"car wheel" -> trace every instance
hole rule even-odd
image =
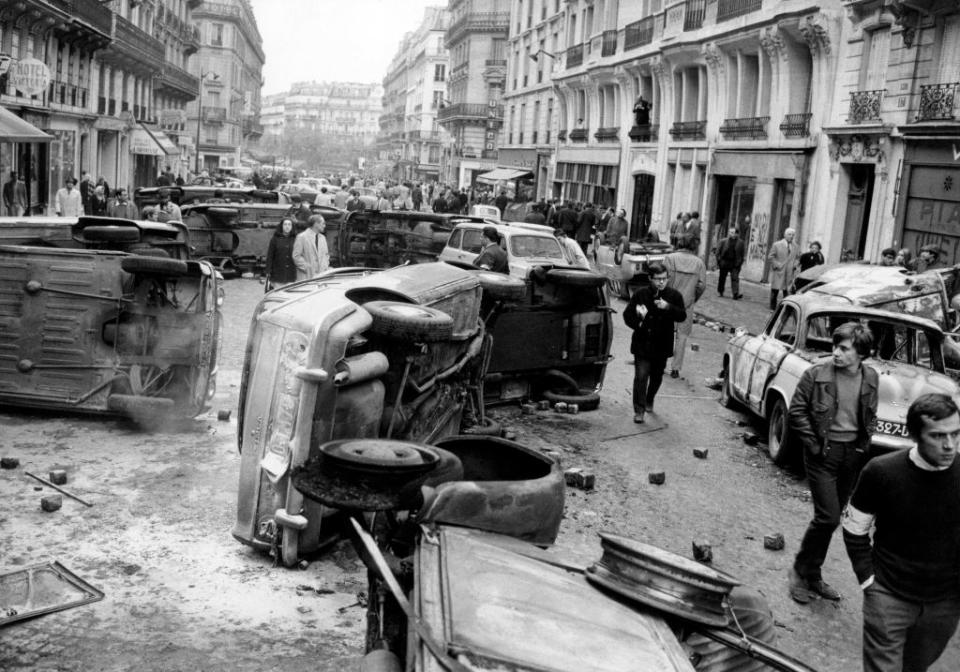
[[[116,243],[135,243],[140,241],[140,230],[133,226],[103,225],[105,226],[88,226],[81,230],[84,239],[88,241]]]
[[[372,301],[362,305],[373,318],[371,330],[378,335],[406,341],[418,341],[435,342],[447,339],[453,334],[453,318],[440,310],[415,304],[390,301]]]
[[[175,405],[173,400],[168,398],[118,394],[111,394],[107,400],[107,406],[109,410],[127,417],[139,422],[148,422],[162,419],[170,415]]]
[[[497,300],[520,300],[526,296],[526,283],[518,278],[501,273],[481,270],[475,272],[484,293]]]
[[[502,425],[486,416],[483,421],[462,431],[465,434],[470,435],[493,436],[500,437],[503,433]]]
[[[593,287],[601,287],[606,283],[606,279],[603,275],[587,269],[563,268],[553,268],[546,272],[546,280],[558,284],[562,284],[574,286]]]
[[[121,267],[125,272],[133,274],[145,274],[175,276],[183,276],[188,274],[188,266],[186,262],[181,260],[158,257],[136,256],[130,256],[121,260]]]
[[[597,409],[600,402],[600,398],[599,394],[590,390],[581,388],[578,394],[567,394],[559,393],[548,390],[543,393],[543,398],[554,404],[562,402],[568,404],[577,404],[579,411],[588,411]]]
[[[720,400],[723,406],[729,409],[734,409],[737,407],[737,403],[732,394],[730,384],[730,373],[729,368],[724,370],[720,396]]]
[[[543,375],[549,381],[557,381],[561,383],[565,386],[565,390],[559,390],[560,392],[564,392],[572,394],[578,394],[580,389],[577,381],[569,375],[562,371],[555,369],[549,369]],[[558,391],[558,386],[549,382],[546,387],[554,391]]]
[[[788,447],[788,409],[783,399],[778,396],[768,416],[768,452],[772,460],[779,466],[784,466],[789,462],[790,458]]]
[[[725,644],[713,640],[697,632],[693,632],[682,639],[682,645],[691,650],[696,659],[694,667],[698,672],[729,672],[734,669],[740,672],[758,672],[771,669],[764,663],[743,652],[731,649]],[[733,588],[728,598],[729,606],[740,629],[753,641],[772,646],[776,640],[776,629],[772,612],[765,598],[755,589],[738,586]]]

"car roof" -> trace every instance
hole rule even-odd
[[[823,295],[834,295],[847,297],[851,302],[862,304],[883,303],[899,298],[940,291],[943,283],[936,272],[916,273],[900,267],[888,267],[872,265],[847,263],[826,267],[811,280],[811,285],[803,289],[804,293],[815,293]]]
[[[489,220],[482,222],[465,222],[457,224],[457,228],[461,228],[477,230],[481,230],[489,226],[495,228],[501,235],[512,236],[520,233],[527,234],[533,233],[542,235],[546,237],[554,238],[553,231],[553,227],[533,223],[511,222],[504,222],[494,223]]]
[[[864,306],[856,304],[850,300],[838,295],[821,296],[814,293],[792,295],[784,299],[784,303],[797,305],[805,317],[821,313],[842,314],[849,314],[852,321],[859,321],[864,318],[868,319],[872,318],[905,323],[915,327],[932,330],[942,333],[943,331],[939,324],[925,317]]]

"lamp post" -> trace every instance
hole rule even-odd
[[[213,75],[213,80],[219,80],[219,75],[210,71],[201,71],[198,83],[198,110],[195,153],[196,151],[195,164],[195,176],[199,176],[201,171],[200,154],[200,141],[202,118],[202,107],[203,85],[204,81],[208,75]]]

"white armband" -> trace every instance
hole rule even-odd
[[[857,536],[863,536],[868,535],[875,519],[874,515],[861,511],[848,502],[843,512],[841,523],[844,530],[850,534]]]

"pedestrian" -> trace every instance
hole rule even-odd
[[[116,191],[115,197],[108,205],[106,213],[108,217],[129,219],[139,219],[140,215],[137,206],[132,202],[128,200],[127,190],[123,187],[119,187]]]
[[[738,300],[743,296],[740,292],[739,277],[745,254],[744,242],[739,236],[736,226],[729,226],[728,235],[718,246],[715,253],[719,274],[717,289],[719,296],[723,297],[727,275],[730,277],[732,296],[733,300]]]
[[[580,214],[576,235],[576,240],[585,255],[589,253],[590,246],[596,231],[597,216],[592,203],[588,202]]]
[[[677,217],[670,225],[669,234],[670,245],[675,249],[679,249],[679,244],[680,238],[684,231],[687,223],[689,220],[689,214],[682,212],[678,212]]]
[[[325,220],[322,215],[314,214],[309,217],[309,227],[296,236],[293,246],[292,259],[297,269],[296,280],[312,279],[329,269],[329,257],[327,241],[324,234],[325,230]]]
[[[68,176],[65,181],[65,186],[57,191],[55,197],[55,212],[57,216],[72,217],[84,216],[84,209],[80,192],[75,188],[76,182],[72,176]]]
[[[494,226],[485,226],[482,230],[482,237],[483,245],[480,253],[473,262],[473,265],[483,269],[501,273],[509,273],[507,257],[506,253],[500,245],[500,234]]]
[[[562,228],[556,227],[554,230],[554,235],[560,244],[566,263],[570,266],[578,267],[587,269],[591,268],[588,258],[578,243],[568,237]]]
[[[943,252],[936,244],[929,244],[921,247],[919,253],[915,266],[916,272],[921,273],[930,270],[942,267],[941,260]]]
[[[523,219],[524,223],[529,223],[545,225],[546,219],[544,214],[541,209],[540,205],[536,203],[532,203],[528,212]]]
[[[620,207],[616,212],[608,221],[604,231],[604,243],[612,247],[617,247],[626,240],[629,229],[629,225],[626,219],[626,210]]]
[[[358,189],[351,189],[349,193],[351,197],[346,201],[345,209],[350,212],[363,209],[363,205],[360,199]]]
[[[699,212],[695,211],[690,214],[688,221],[685,224],[685,226],[682,235],[693,239],[691,243],[694,253],[698,253],[701,239],[701,224]]]
[[[377,190],[377,200],[375,205],[373,209],[380,211],[386,211],[390,209],[391,205],[390,201],[386,198],[386,194],[384,189]]]
[[[567,236],[572,237],[576,235],[578,224],[578,217],[571,203],[568,199],[556,213],[557,226],[563,229]]]
[[[510,204],[510,200],[505,190],[501,189],[500,193],[497,197],[494,202],[498,210],[499,208],[501,219],[504,215],[506,207]]]
[[[105,197],[111,193],[111,189],[109,184],[106,180],[104,176],[100,176],[97,180],[95,187],[99,186],[103,188],[103,193]],[[85,213],[89,211],[85,209]]]
[[[881,253],[879,264],[881,266],[891,267],[896,265],[896,260],[897,252],[892,246],[884,249]]]
[[[81,174],[81,179],[78,187],[80,194],[84,212],[89,214],[90,210],[90,203],[95,186],[92,177],[88,171],[83,171]]]
[[[157,207],[154,205],[148,205],[143,208],[142,213],[143,218],[148,221],[158,221],[157,214]]]
[[[697,255],[698,239],[683,234],[680,240],[680,249],[666,255],[664,263],[670,278],[670,287],[678,292],[683,298],[686,317],[677,327],[677,336],[670,374],[671,378],[679,378],[683,364],[687,341],[692,331],[694,313],[693,308],[695,303],[702,295],[706,287],[706,265]]]
[[[901,248],[897,253],[895,260],[895,263],[900,266],[909,270],[915,270],[915,265],[912,252],[909,248]]]
[[[419,183],[415,183],[411,195],[412,206],[415,211],[420,211],[423,201],[423,195],[421,187]]]
[[[817,265],[823,265],[825,261],[821,251],[822,247],[819,241],[814,241],[809,244],[808,251],[799,256],[798,261],[800,272],[802,272]]]
[[[181,187],[185,185],[185,180],[181,173],[178,173],[175,182],[176,186],[180,186]]]
[[[182,222],[182,215],[179,206],[171,200],[171,194],[169,189],[165,188],[161,188],[158,193],[159,195],[159,204],[156,206],[157,220],[161,222],[173,221]]]
[[[25,185],[19,174],[15,171],[11,171],[9,181],[4,184],[2,196],[6,214],[10,216],[19,217],[23,215],[26,210],[27,204],[27,195]]]
[[[775,310],[778,304],[778,295],[780,291],[787,295],[794,278],[797,253],[797,247],[794,242],[795,230],[788,227],[784,232],[784,237],[772,245],[768,258],[771,262],[770,287],[770,309]]]
[[[334,199],[332,194],[328,193],[328,188],[325,186],[321,186],[320,191],[315,198],[314,203],[315,205],[332,207],[334,204]]]
[[[927,670],[941,655],[960,622],[960,505],[960,463],[956,459],[960,435],[960,413],[955,402],[946,394],[926,394],[917,398],[907,410],[906,427],[916,445],[907,451],[897,451],[873,459],[865,466],[843,515],[843,539],[855,573],[863,591],[863,668],[865,672],[907,671],[920,672]]]
[[[683,297],[675,290],[667,286],[669,277],[667,268],[661,262],[652,262],[647,265],[651,284],[642,286],[632,295],[623,313],[624,322],[633,332],[631,340],[631,353],[634,358],[633,400],[634,422],[643,423],[647,412],[654,412],[655,396],[661,385],[667,359],[674,353],[674,325],[686,320]]]
[[[156,186],[161,187],[166,187],[173,186],[173,182],[170,178],[171,172],[168,165],[164,170],[160,172],[156,180]]]
[[[846,322],[832,332],[832,359],[809,367],[801,376],[789,408],[788,431],[803,445],[803,459],[814,509],[814,517],[807,527],[790,572],[788,592],[794,601],[805,605],[817,596],[832,600],[840,600],[840,593],[822,579],[822,568],[833,534],[840,522],[841,514],[866,459],[876,421],[878,398],[878,373],[862,363],[871,353],[874,338],[868,328],[858,322]]]
[[[102,187],[98,185],[94,188],[94,192],[90,200],[89,209],[84,208],[86,212],[94,216],[106,216],[107,212],[107,201],[106,196]]]
[[[293,259],[293,250],[296,238],[295,228],[293,219],[289,217],[284,217],[271,238],[268,247],[264,271],[265,291],[270,291],[295,281],[297,277],[297,267]]]

